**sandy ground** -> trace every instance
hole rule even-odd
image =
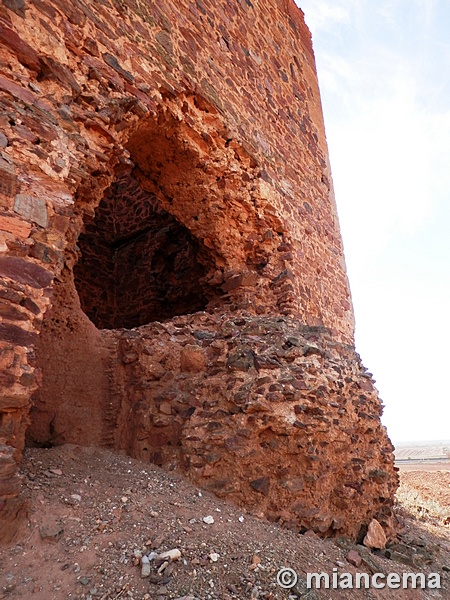
[[[402,600],[450,598],[450,471],[417,471],[401,473],[402,481],[397,512],[401,527],[398,542],[384,552],[372,551],[343,539],[321,540],[310,532],[302,535],[257,518],[200,490],[175,473],[171,474],[147,464],[103,450],[68,445],[50,449],[30,449],[26,451],[23,467],[27,508],[16,517],[22,522],[18,537],[0,548],[0,599],[40,600],[97,599],[171,600],[176,598],[209,600],[302,598],[306,600],[366,598],[372,600],[387,598]],[[442,589],[372,589],[364,590],[338,589],[307,590],[303,583],[307,572],[325,571],[331,575],[335,572],[399,573],[410,572],[439,573],[442,579]],[[277,585],[277,573],[283,567],[293,568],[299,576],[299,583],[289,591]],[[149,577],[141,577],[141,555],[150,556]],[[347,560],[349,550],[355,550],[363,560],[358,569]],[[160,553],[180,549],[181,557],[173,561],[159,558]]]
[[[408,462],[401,462],[395,463],[399,468],[402,473],[414,471],[423,472],[450,471],[450,461],[438,461]]]

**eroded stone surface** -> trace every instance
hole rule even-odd
[[[353,350],[353,314],[335,208],[311,40],[300,10],[291,2],[186,2],[167,0],[163,3],[107,0],[103,2],[49,0],[10,2],[0,4],[0,352],[2,396],[0,403],[0,455],[1,499],[18,494],[17,468],[28,423],[30,443],[57,444],[76,434],[76,442],[114,447],[155,462],[183,469],[191,478],[242,504],[259,507],[266,515],[325,533],[340,531],[354,536],[376,516],[388,528],[390,503],[396,483],[391,446],[379,421],[380,403]],[[332,483],[334,464],[342,476]],[[314,326],[318,340],[305,338]]]
[[[259,514],[302,531],[312,529],[324,535],[345,534],[361,541],[368,524],[375,515],[390,536],[392,529],[392,499],[397,480],[392,461],[392,447],[379,420],[382,408],[371,378],[352,347],[336,341],[325,328],[303,325],[290,317],[224,313],[221,309],[176,317],[164,323],[157,322],[136,329],[95,332],[93,326],[87,338],[87,318],[65,296],[61,300],[54,298],[55,317],[71,325],[71,336],[51,319],[45,325],[37,362],[48,372],[36,404],[29,435],[33,444],[44,445],[55,439],[60,443],[73,443],[80,438],[118,449],[137,458],[184,472],[193,482]],[[57,368],[60,355],[73,366],[71,374]],[[84,426],[80,427],[74,404],[85,416]],[[80,358],[82,341],[89,340],[89,350]],[[101,375],[101,368],[108,374],[107,382]]]
[[[138,336],[121,332],[118,353],[136,353],[138,360],[125,364],[123,376],[114,384],[127,391],[119,415],[115,445],[138,457],[169,467],[180,467],[199,485],[271,519],[330,535],[338,531],[355,538],[370,515],[377,515],[390,531],[392,497],[396,480],[391,461],[392,448],[379,421],[381,407],[372,381],[352,348],[335,342],[323,328],[306,327],[286,317],[231,316],[216,314],[174,319],[171,323],[142,327]],[[187,376],[182,364],[187,353],[198,358],[199,367]],[[155,370],[155,364],[161,365],[161,371]]]

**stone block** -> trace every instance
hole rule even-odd
[[[31,229],[31,224],[21,219],[16,217],[4,216],[0,215],[0,230],[4,231],[12,235],[21,239],[25,239],[29,236]]]
[[[4,195],[8,197],[13,197],[16,193],[18,187],[17,178],[14,165],[9,161],[4,158],[0,155],[0,195]]]
[[[77,95],[81,93],[81,88],[80,86],[69,69],[51,57],[47,56],[41,58],[43,70],[42,70],[44,77],[54,78],[60,82],[64,86],[72,90]]]
[[[24,258],[12,256],[0,256],[0,276],[5,276],[17,282],[25,284],[35,288],[44,288],[50,285],[50,284],[53,279],[53,273],[34,263]]]
[[[127,81],[132,84],[134,83],[134,77],[132,74],[121,67],[116,57],[109,53],[103,53],[103,57],[104,61],[118,73]]]
[[[363,541],[363,543],[366,547],[376,549],[384,549],[386,545],[386,535],[383,528],[380,524],[376,519],[372,519],[369,525],[367,533]]]
[[[27,89],[0,75],[0,89],[8,93],[14,97],[24,102],[24,103],[32,105],[36,99],[36,95]]]
[[[33,222],[45,228],[48,224],[48,213],[45,200],[25,194],[17,194],[15,198],[14,209],[16,213]]]
[[[12,343],[14,345],[27,347],[28,346],[32,346],[36,343],[38,335],[34,332],[27,331],[16,325],[7,323],[0,323],[0,340]]]
[[[25,0],[3,0],[3,4],[8,8],[13,11],[18,15],[24,19],[25,15],[26,5]]]
[[[0,42],[12,50],[21,64],[34,71],[39,72],[41,66],[38,54],[30,45],[20,38],[18,34],[12,30],[0,24]]]
[[[5,300],[0,300],[0,318],[15,321],[22,321],[29,320],[29,316],[26,312],[21,310],[15,305]]]

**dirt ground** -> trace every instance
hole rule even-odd
[[[401,525],[398,541],[383,552],[372,551],[343,539],[321,540],[310,532],[302,535],[255,517],[200,490],[175,473],[168,473],[150,465],[100,449],[67,445],[49,449],[27,449],[23,464],[26,510],[17,511],[22,523],[18,536],[0,548],[0,599],[41,600],[110,600],[114,599],[155,600],[187,599],[192,600],[294,599],[317,600],[365,598],[372,600],[394,598],[399,600],[430,599],[450,599],[450,471],[402,471],[396,511]],[[337,573],[436,573],[441,575],[441,589],[336,589],[306,590],[305,573],[324,571],[331,575]],[[283,567],[293,568],[299,576],[299,583],[288,591],[277,584],[277,573]],[[160,554],[177,548],[182,556],[175,560],[160,558]],[[348,553],[355,550],[363,562],[358,568],[350,563]],[[142,577],[141,558],[149,556],[148,577]]]

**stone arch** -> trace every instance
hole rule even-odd
[[[37,386],[29,443],[58,444],[66,441],[108,446],[168,467],[181,468],[198,484],[299,527],[354,534],[375,515],[389,529],[390,508],[397,482],[390,443],[378,419],[382,409],[372,384],[353,350],[353,316],[335,207],[310,35],[296,6],[262,1],[251,9],[252,49],[238,44],[249,13],[244,3],[224,3],[220,10],[193,11],[183,3],[168,3],[163,16],[156,3],[122,3],[105,11],[82,3],[46,6],[45,0],[12,14],[3,8],[0,161],[0,382],[5,392],[0,401],[0,520],[5,498],[19,494],[18,464],[30,415],[30,399]],[[169,268],[174,290],[180,290],[188,278],[198,282],[202,292],[194,303],[144,315],[139,305],[119,324],[125,301],[108,325],[140,325],[130,329],[98,329],[83,311],[73,277],[92,246],[81,238],[94,233],[111,190],[125,181],[143,197],[186,239],[174,252],[179,268]],[[88,304],[98,304],[82,294],[84,309],[102,327],[102,320]],[[296,55],[299,59],[297,73],[283,69]],[[92,283],[92,276],[78,277],[78,288]],[[302,479],[304,457],[312,473]],[[265,49],[276,43],[277,60]],[[327,495],[314,498],[313,489],[327,490]],[[155,235],[162,223],[152,217]],[[257,432],[265,431],[262,447]],[[185,267],[194,271],[180,278]],[[330,340],[324,327],[335,333]],[[201,308],[197,313],[176,314]]]
[[[49,445],[72,442],[116,447],[115,433],[120,406],[111,404],[111,384],[116,368],[117,328],[131,328],[202,310],[236,311],[242,308],[262,313],[276,306],[279,287],[273,285],[274,273],[279,274],[282,266],[276,249],[285,236],[284,228],[275,217],[265,215],[260,170],[256,161],[233,137],[223,125],[217,111],[199,96],[185,94],[167,99],[156,112],[141,119],[122,132],[122,155],[117,150],[104,175],[94,172],[94,184],[86,179],[78,187],[75,204],[76,220],[66,251],[63,272],[56,278],[51,308],[44,322],[37,346],[37,364],[42,374],[42,384],[34,395],[28,444]]]

